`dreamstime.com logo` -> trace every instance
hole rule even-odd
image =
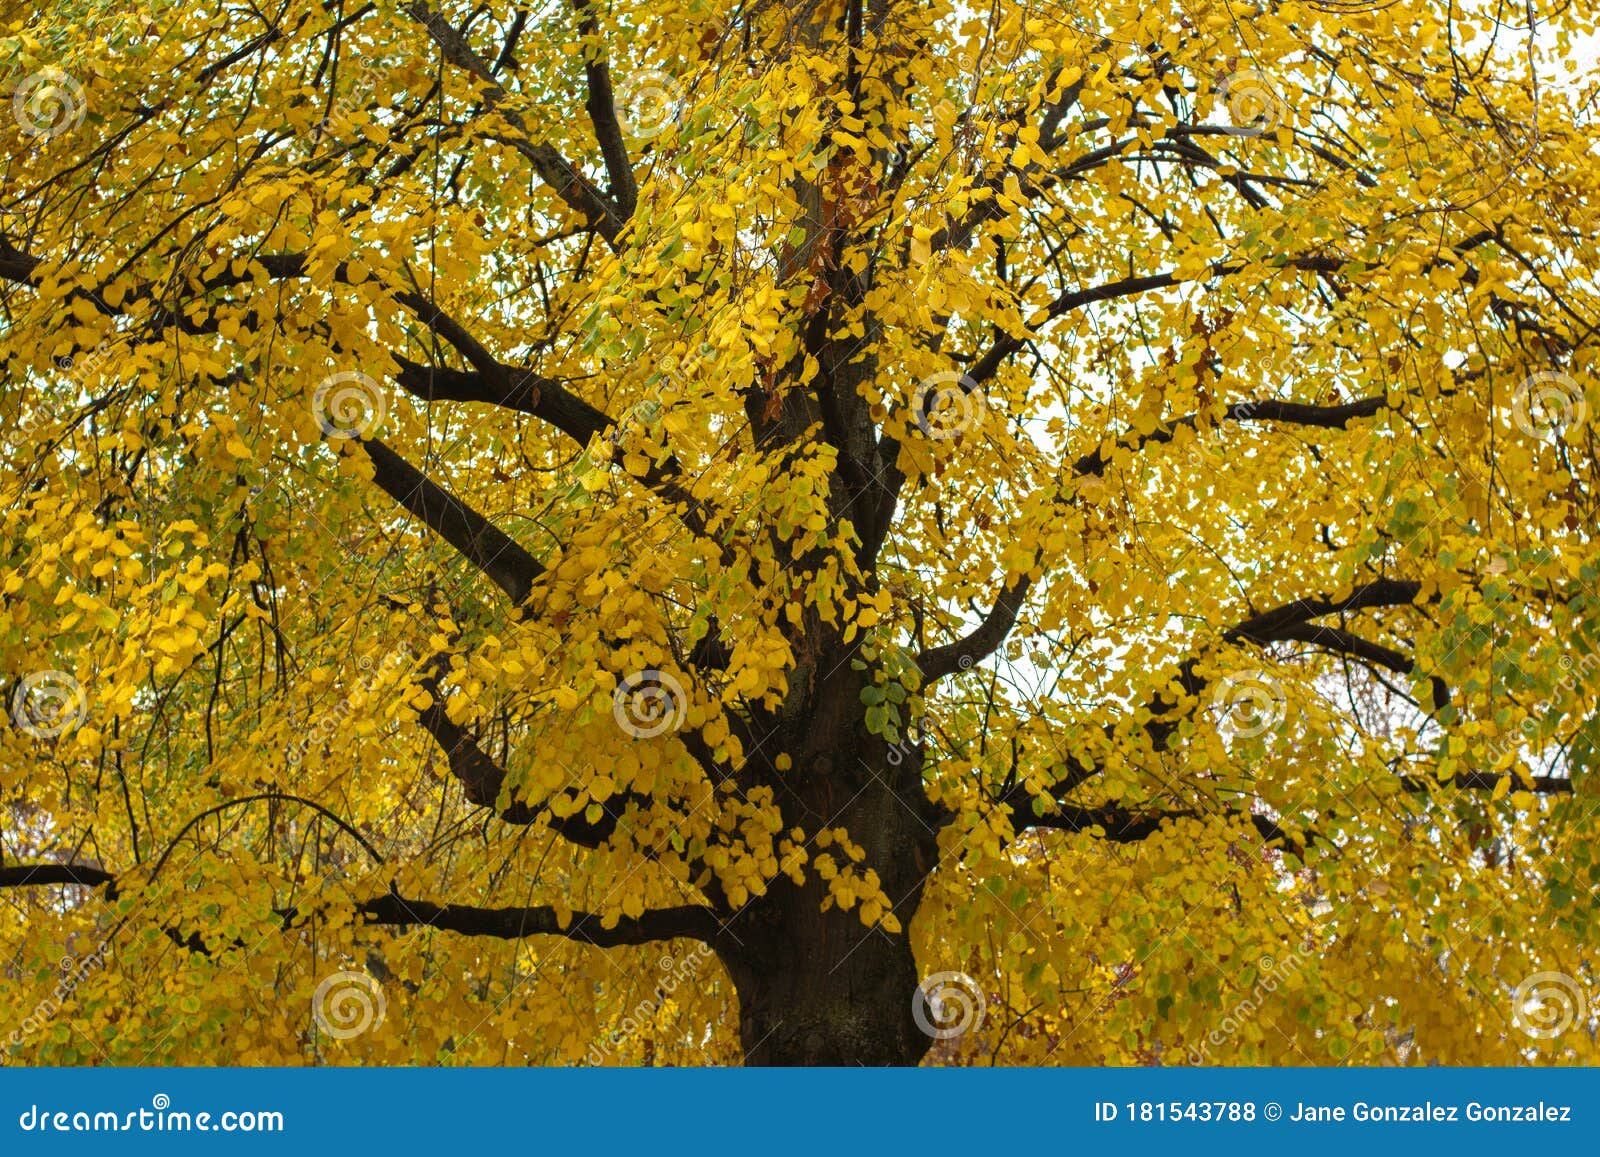
[[[85,1133],[90,1132],[151,1132],[174,1133],[199,1132],[260,1132],[281,1133],[286,1130],[282,1111],[226,1110],[215,1114],[209,1111],[193,1112],[171,1109],[171,1099],[166,1093],[157,1093],[151,1099],[150,1107],[121,1112],[102,1110],[55,1110],[33,1104],[19,1115],[18,1126],[25,1132]]]
[[[1257,962],[1257,979],[1248,996],[1238,1001],[1217,1026],[1211,1030],[1201,1042],[1188,1048],[1185,1059],[1189,1065],[1203,1065],[1211,1058],[1212,1050],[1229,1040],[1260,1012],[1265,998],[1275,992],[1288,978],[1299,970],[1306,957],[1304,949],[1298,949],[1289,958],[1280,960],[1269,955],[1262,956]]]
[[[659,70],[643,70],[630,76],[623,91],[619,92],[613,105],[619,125],[626,134],[637,139],[649,139],[662,133],[678,119],[684,98],[682,86],[671,76]]]
[[[1511,414],[1516,427],[1527,436],[1535,438],[1553,437],[1561,439],[1584,422],[1588,413],[1587,400],[1582,386],[1571,376],[1558,371],[1546,371],[1531,375],[1518,386],[1512,397]]]
[[[1212,707],[1216,715],[1219,732],[1225,736],[1243,739],[1258,737],[1274,729],[1283,721],[1286,711],[1286,699],[1281,687],[1275,679],[1260,670],[1230,675],[1219,683],[1213,695]]]
[[[323,378],[315,392],[312,405],[313,414],[324,435],[332,440],[344,440],[364,437],[382,425],[387,413],[386,394],[373,378],[359,371],[341,371]]]
[[[104,967],[106,946],[102,944],[85,956],[67,954],[60,959],[58,969],[60,976],[50,995],[43,999],[10,1035],[9,1044],[15,1046],[42,1030],[60,1011],[76,990],[88,976]]]
[[[1218,94],[1225,101],[1229,116],[1231,134],[1239,136],[1260,136],[1274,131],[1285,122],[1288,111],[1287,106],[1272,83],[1260,71],[1249,69],[1230,74],[1220,84]]]
[[[670,673],[652,669],[629,674],[619,682],[613,697],[613,714],[620,728],[634,739],[650,739],[676,730],[682,725],[687,707],[687,698],[682,683]]]
[[[1545,971],[1532,974],[1521,982],[1512,993],[1512,1024],[1528,1037],[1541,1040],[1554,1039],[1589,1019],[1587,995],[1583,987],[1572,977],[1564,973]]]
[[[601,1065],[617,1047],[639,1031],[651,1024],[668,999],[685,980],[691,978],[699,967],[711,957],[712,951],[709,945],[702,942],[696,944],[687,955],[680,957],[664,955],[658,959],[658,969],[663,978],[656,983],[652,993],[640,1001],[624,1018],[620,1025],[608,1035],[603,1042],[591,1046],[587,1058],[591,1064]]]
[[[986,1010],[986,998],[977,981],[967,973],[956,971],[932,973],[919,984],[912,997],[912,1016],[919,1030],[934,1040],[947,1040],[982,1028]]]
[[[337,971],[321,981],[313,994],[312,1009],[315,1022],[325,1035],[338,1040],[349,1040],[380,1026],[385,1019],[387,1004],[380,983],[366,971]]]
[[[82,721],[88,714],[88,699],[82,684],[68,672],[57,670],[33,672],[19,680],[11,701],[11,716],[16,728],[36,739],[57,739]]]
[[[912,415],[916,425],[925,437],[937,441],[952,440],[978,427],[985,417],[985,401],[978,383],[968,375],[952,370],[932,374],[921,381],[912,398]]]
[[[82,84],[69,74],[57,68],[44,68],[21,79],[13,93],[12,109],[15,120],[26,135],[47,140],[67,134],[81,124],[87,112],[88,101]]]

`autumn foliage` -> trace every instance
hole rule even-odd
[[[1600,151],[1592,3],[903,3],[899,0],[555,0],[534,8],[444,0],[159,4],[68,0],[0,15],[0,1009],[0,1057],[31,1064],[1595,1063],[1587,1002],[1600,1002],[1594,769],[1600,740]]]

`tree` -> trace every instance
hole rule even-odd
[[[1600,664],[1595,436],[1600,180],[1590,4],[1111,4],[568,0],[537,6],[291,0],[160,9],[75,0],[9,18],[1,232],[0,648],[12,725],[0,733],[6,1006],[32,1012],[7,1047],[26,1060],[913,1063],[925,1058],[1042,1063],[1594,1060],[1581,1005],[1596,988],[1592,790]]]

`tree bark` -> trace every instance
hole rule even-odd
[[[867,930],[853,914],[834,910],[790,923],[784,936],[773,936],[760,943],[748,939],[744,947],[725,954],[739,992],[741,1045],[746,1066],[914,1066],[934,1042],[917,1028],[911,1012],[918,981],[917,967],[906,936]],[[802,898],[790,911],[796,915],[820,903],[820,890],[789,888]]]
[[[922,783],[921,749],[907,742],[893,747],[864,729],[859,696],[862,678],[842,662],[817,690],[803,717],[783,724],[781,749],[796,753],[791,771],[771,773],[787,826],[801,826],[813,842],[819,830],[843,828],[866,856],[852,867],[858,875],[874,869],[903,930],[894,934],[863,924],[857,907],[822,910],[830,890],[815,868],[816,843],[801,886],[780,875],[765,894],[744,906],[715,945],[739,991],[741,1040],[747,1065],[916,1065],[933,1043],[912,1018],[919,978],[909,932],[927,878],[937,862],[937,832],[946,817],[928,802]],[[841,865],[851,861],[836,844],[825,849]]]

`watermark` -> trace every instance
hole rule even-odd
[[[647,669],[626,676],[617,686],[613,699],[613,714],[620,728],[631,737],[638,739],[654,738],[678,729],[682,724],[687,708],[687,698],[681,682],[671,674],[653,669]]]
[[[952,440],[977,427],[984,419],[985,403],[979,384],[968,375],[957,371],[942,371],[924,378],[913,395],[912,410],[914,421],[925,437],[937,441]]]
[[[630,1010],[618,1027],[607,1035],[604,1040],[591,1046],[587,1056],[589,1063],[596,1065],[602,1064],[621,1044],[652,1023],[670,996],[712,956],[712,950],[709,945],[702,942],[696,944],[687,955],[680,957],[662,955],[656,964],[662,977],[655,985],[653,991]]]
[[[61,957],[58,966],[59,977],[50,995],[44,998],[9,1036],[10,1046],[16,1046],[40,1031],[53,1020],[88,976],[104,968],[107,945],[103,943],[92,952],[83,956],[68,954]]]
[[[312,1008],[315,1023],[324,1034],[338,1040],[352,1039],[383,1024],[386,1013],[386,999],[379,982],[365,971],[339,971],[323,979],[313,993]]]
[[[1286,698],[1278,681],[1260,670],[1229,675],[1217,687],[1213,695],[1213,709],[1216,714],[1218,730],[1223,736],[1243,739],[1254,738],[1274,729],[1283,721],[1286,711]]]
[[[885,759],[889,765],[897,767],[908,758],[912,757],[918,748],[926,742],[937,722],[937,718],[932,710],[927,710],[920,719],[910,721],[902,738],[887,748]]]
[[[287,752],[288,765],[292,768],[298,766],[313,747],[332,738],[369,699],[382,674],[390,672],[411,660],[413,654],[409,646],[404,645],[387,653],[375,671],[371,656],[362,656],[356,665],[367,674],[359,685],[330,710],[319,715]]]
[[[1523,718],[1516,728],[1504,734],[1498,734],[1486,741],[1485,751],[1490,766],[1496,769],[1507,760],[1516,761],[1550,741],[1538,719],[1531,715]],[[1562,674],[1555,683],[1555,689],[1570,691],[1580,686],[1590,686],[1600,679],[1600,654],[1584,653],[1575,659],[1570,655],[1561,655],[1558,661]]]
[[[384,391],[372,377],[359,371],[341,371],[324,378],[317,387],[312,403],[313,414],[325,436],[333,440],[344,440],[364,437],[380,426],[387,415],[387,400]]]
[[[1545,371],[1528,376],[1514,391],[1511,406],[1512,418],[1517,428],[1528,437],[1539,438],[1554,436],[1558,440],[1583,423],[1588,413],[1587,400],[1582,386],[1571,376],[1558,371]]]
[[[627,135],[640,139],[646,139],[659,135],[677,120],[683,103],[683,88],[675,79],[663,71],[650,69],[630,75],[617,93],[614,108],[619,125]]]
[[[101,1110],[55,1110],[33,1104],[19,1115],[18,1126],[25,1132],[264,1132],[281,1133],[285,1131],[284,1115],[281,1111],[225,1110],[221,1112],[172,1110],[170,1095],[158,1093],[152,1097],[150,1106],[124,1112]]]
[[[986,998],[977,981],[965,972],[945,971],[931,974],[920,982],[912,997],[912,1016],[919,1030],[934,1040],[948,1040],[980,1029],[985,1018]]]
[[[1276,89],[1260,71],[1249,69],[1235,72],[1223,79],[1217,91],[1229,110],[1230,134],[1240,136],[1260,136],[1276,130],[1287,118],[1288,108]]]
[[[1564,973],[1544,971],[1530,975],[1517,986],[1512,995],[1512,1024],[1530,1038],[1544,1040],[1558,1037],[1588,1017],[1587,994],[1574,978]]]
[[[88,699],[82,684],[67,671],[47,670],[26,675],[19,681],[12,698],[11,715],[17,729],[35,738],[44,739],[58,738],[83,721],[88,712]]]
[[[50,140],[70,132],[81,124],[87,112],[88,100],[81,83],[64,71],[51,67],[32,73],[21,81],[13,93],[12,106],[14,118],[26,135]]]
[[[81,391],[89,379],[103,369],[110,359],[111,353],[119,343],[107,337],[92,349],[78,356],[64,356],[56,359],[54,364],[67,382]],[[9,440],[13,446],[19,447],[29,441],[40,438],[48,427],[61,417],[49,401],[36,395],[34,400],[19,412],[17,419],[9,425],[6,434],[17,436]],[[75,405],[77,398],[75,394],[71,400]]]
[[[345,65],[349,63],[348,54],[340,63],[341,78],[347,76],[351,78],[349,91],[351,95],[374,91],[379,80],[393,71],[387,63],[373,58],[361,59],[350,72],[346,72]],[[316,133],[333,133],[348,136],[362,133],[362,126],[357,123],[352,113],[352,104],[348,99],[336,96],[326,116],[312,125],[312,131]]]
[[[1257,962],[1257,978],[1249,994],[1240,1000],[1227,1012],[1218,1026],[1212,1029],[1200,1043],[1190,1046],[1185,1057],[1188,1064],[1197,1066],[1206,1063],[1211,1057],[1213,1049],[1223,1045],[1260,1012],[1265,998],[1276,992],[1288,977],[1299,971],[1306,957],[1305,948],[1298,948],[1291,956],[1282,960],[1269,955],[1261,956]]]
[[[647,434],[658,426],[664,427],[666,415],[672,408],[669,384],[679,393],[702,377],[714,360],[715,352],[711,347],[703,345],[680,358],[672,354],[655,363],[659,376],[650,387],[646,397],[630,406],[604,436],[602,443],[606,448],[606,460],[612,459],[617,449],[624,448],[628,439],[642,433]],[[675,448],[700,453],[710,449],[689,432],[679,432],[672,440],[674,444],[665,448],[676,454]],[[589,468],[597,468],[605,463],[585,455],[585,465]],[[663,428],[662,439],[665,445],[668,441],[667,432]]]

